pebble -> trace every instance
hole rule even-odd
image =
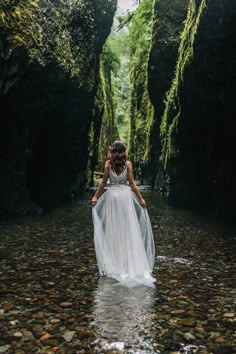
[[[59,304],[59,306],[64,307],[64,308],[73,306],[74,305],[70,302],[63,302]]]
[[[190,213],[172,208],[158,208],[155,202],[151,202],[156,193],[148,195],[152,222],[156,227],[154,234],[157,239],[157,255],[165,258],[155,264],[154,275],[157,279],[156,288],[152,289],[141,286],[136,288],[128,288],[118,285],[115,280],[98,276],[93,242],[90,204],[86,197],[72,206],[60,208],[43,217],[1,225],[0,252],[0,292],[1,296],[0,313],[0,353],[31,354],[35,353],[80,354],[117,353],[187,354],[230,353],[236,352],[232,346],[235,316],[233,302],[235,295],[232,285],[232,271],[234,264],[231,236],[236,232],[225,232],[224,227]],[[108,346],[117,342],[126,343],[124,349]],[[21,333],[18,337],[13,334]],[[108,344],[107,350],[103,349]]]
[[[66,320],[71,317],[71,315],[66,313],[59,313],[58,315],[57,313],[55,317],[62,320]]]
[[[183,338],[187,339],[188,340],[194,340],[197,338],[191,333],[187,332],[183,334]]]
[[[210,338],[212,339],[216,339],[214,338],[220,337],[221,334],[218,332],[210,332]]]
[[[66,341],[69,342],[71,341],[74,336],[76,332],[77,331],[67,331],[63,336]]]
[[[194,319],[190,319],[186,318],[188,319],[181,319],[179,320],[179,324],[186,326],[190,326],[191,327],[195,326],[195,321]]]
[[[43,319],[44,317],[44,313],[40,312],[36,313],[35,312],[32,316],[32,318],[37,319]]]
[[[1,353],[5,354],[8,349],[10,349],[10,345],[3,345],[5,346],[0,346],[0,353]]]
[[[14,306],[12,303],[4,303],[3,306],[4,310],[8,310],[7,311],[11,310]]]
[[[40,337],[40,341],[45,341],[53,336],[49,333],[46,333],[44,334]]]
[[[235,317],[235,314],[234,313],[226,313],[222,316],[227,318],[231,318]]]
[[[217,337],[215,340],[216,343],[224,343],[225,342],[225,338],[221,336],[222,337]]]
[[[23,334],[20,332],[15,332],[14,335],[14,337],[21,338],[23,337]]]

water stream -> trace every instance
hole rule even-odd
[[[236,352],[235,337],[235,290],[233,282],[234,257],[233,244],[236,233],[236,229],[217,220],[210,220],[194,213],[169,207],[157,194],[144,189],[143,193],[146,199],[155,237],[157,258],[154,272],[157,282],[155,289],[143,287],[127,288],[118,284],[112,279],[100,278],[97,270],[94,250],[90,200],[92,192],[85,193],[80,200],[48,213],[44,215],[5,223],[0,226],[0,353],[58,353],[150,353],[206,353],[223,354]]]

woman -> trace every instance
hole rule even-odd
[[[92,211],[94,227],[94,238],[96,255],[100,274],[103,274],[113,278],[126,285],[131,286],[142,284],[153,287],[155,280],[151,274],[154,265],[155,255],[154,243],[151,225],[146,207],[146,203],[139,191],[134,180],[131,161],[127,161],[127,150],[125,145],[120,141],[115,141],[110,148],[110,159],[106,161],[104,171],[103,179],[98,188],[92,200],[93,209]],[[99,198],[109,178],[110,182],[110,188]],[[126,181],[128,181],[134,193],[132,193]]]

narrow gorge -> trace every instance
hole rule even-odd
[[[236,214],[235,202],[236,196],[234,159],[235,117],[236,14],[236,3],[232,0],[152,0],[134,1],[135,8],[127,14],[117,17],[111,29],[118,3],[114,0],[96,1],[88,0],[54,1],[38,0],[32,1],[0,0],[0,105],[1,113],[0,146],[0,201],[1,215],[19,215],[58,205],[80,194],[87,185],[94,185],[94,171],[102,172],[102,165],[107,153],[107,146],[116,138],[125,139],[128,145],[130,158],[134,164],[136,178],[167,196],[169,203],[179,207],[191,208],[233,218]],[[114,39],[114,32],[120,32],[119,40]]]

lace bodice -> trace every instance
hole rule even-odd
[[[109,176],[110,184],[113,185],[118,185],[122,184],[123,185],[127,185],[127,166],[126,164],[124,171],[119,175],[116,174],[110,167],[109,172]]]

